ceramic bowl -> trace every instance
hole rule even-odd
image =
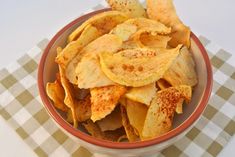
[[[65,47],[68,35],[86,20],[90,17],[94,15],[108,10],[109,9],[104,9],[89,13],[78,18],[67,25],[58,32],[51,40],[47,46],[41,58],[38,71],[38,85],[41,98],[44,105],[46,109],[51,117],[59,127],[67,133],[70,137],[75,139],[83,146],[90,150],[90,151],[109,155],[114,156],[126,157],[127,156],[137,156],[152,155],[160,151],[176,141],[186,134],[198,119],[199,119],[207,105],[208,99],[209,99],[212,87],[212,71],[210,61],[208,57],[207,53],[205,49],[197,37],[191,32],[191,51],[193,55],[196,65],[196,69],[198,76],[198,83],[194,90],[192,100],[189,105],[185,105],[184,109],[184,113],[181,115],[176,115],[174,118],[174,125],[172,130],[165,134],[152,140],[135,142],[131,143],[125,142],[114,142],[97,139],[85,133],[66,122],[62,113],[55,109],[55,108],[50,100],[47,96],[45,89],[47,82],[53,82],[55,79],[55,75],[58,70],[57,65],[54,61],[56,54],[56,49],[58,46]]]

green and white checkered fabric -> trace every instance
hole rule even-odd
[[[66,156],[89,157],[98,155],[93,154],[81,146],[77,142],[70,138],[61,130],[57,126],[43,107],[38,91],[37,84],[37,69],[39,60],[43,50],[48,42],[48,40],[44,40],[19,59],[0,71],[0,114],[12,127],[17,133],[39,157],[49,156],[56,157],[61,156],[66,157]],[[179,141],[162,151],[159,156],[167,157],[174,156],[196,156],[194,157],[203,156],[217,156],[218,154],[228,142],[235,133],[235,67],[231,66],[227,61],[231,56],[231,54],[219,48],[204,37],[200,37],[200,39],[206,48],[210,57],[213,66],[214,82],[213,91],[208,105],[203,115],[192,129]],[[103,8],[103,5],[99,5],[89,11]]]

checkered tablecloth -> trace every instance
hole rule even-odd
[[[26,54],[0,71],[0,114],[12,127],[22,139],[39,157],[49,156],[56,157],[61,156],[65,157],[70,156],[82,157],[101,156],[93,154],[83,147],[80,146],[77,142],[70,138],[61,130],[57,126],[49,116],[43,106],[38,92],[37,83],[37,73],[38,63],[43,50],[48,42],[47,38],[40,42]],[[219,153],[235,133],[235,68],[226,62],[231,56],[231,54],[218,47],[204,37],[200,36],[200,39],[206,48],[211,60],[213,67],[214,81],[212,94],[208,105],[203,115],[192,129],[179,141],[162,151],[159,155],[164,157],[179,156],[187,156],[194,157],[203,156],[217,156]],[[96,10],[104,7],[100,4],[89,11]]]

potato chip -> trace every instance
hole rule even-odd
[[[120,111],[120,107],[118,105],[111,113],[104,118],[98,121],[97,122],[97,123],[99,126],[101,130],[101,131],[114,130],[118,129],[118,128],[122,127],[122,119]]]
[[[76,110],[75,108],[77,120],[80,122],[86,121],[86,120],[90,119],[91,115],[91,106],[90,95],[86,96],[83,100],[77,100],[76,103]]]
[[[169,36],[165,35],[153,35],[150,33],[144,33],[140,35],[139,40],[139,46],[142,47],[146,47],[155,49],[160,48],[167,48],[168,42],[169,42],[171,38]]]
[[[80,52],[82,48],[92,41],[99,37],[101,34],[97,29],[97,28],[90,25],[90,24],[85,27],[85,28],[82,32],[79,38],[75,41],[70,42],[62,51],[56,58],[56,62],[62,66],[64,68],[66,68],[70,61]]]
[[[94,137],[100,139],[112,141],[119,141],[117,140],[125,134],[125,133],[123,128],[117,129],[118,130],[108,131],[102,132],[98,125],[90,120],[89,120],[85,123],[83,123],[83,125],[89,134]]]
[[[98,56],[92,55],[87,55],[82,58],[81,62],[79,62],[76,68],[76,72],[78,87],[81,88],[87,89],[91,88],[100,87],[111,85],[115,85],[117,83],[115,83],[108,78],[103,72],[100,67]]]
[[[68,65],[66,69],[66,75],[70,82],[74,84],[78,84],[79,82],[77,77],[76,70],[78,64],[81,60],[84,55],[86,55],[90,54],[95,55],[103,51],[107,51],[111,53],[114,52],[115,52],[120,48],[122,44],[122,40],[118,37],[115,35],[111,34],[107,34],[98,38],[90,43],[80,51],[80,53],[76,55],[73,59]],[[80,70],[84,70],[86,71],[83,73],[87,73],[86,70],[87,70],[85,66],[85,70],[84,67],[80,67],[83,68]],[[92,67],[95,68],[97,67]],[[83,78],[86,79],[88,78]],[[97,68],[99,68],[98,66]],[[90,77],[92,77],[91,75]],[[79,66],[78,67],[79,69]]]
[[[118,25],[112,30],[111,31],[111,32],[109,33],[114,34],[116,35],[122,39],[122,41],[127,41],[131,35],[137,31],[137,26],[136,26],[132,24],[128,24],[124,23]]]
[[[153,57],[157,55],[155,54],[159,53],[155,50],[148,48],[131,48],[133,49],[128,49],[120,51],[118,53],[119,56],[126,57],[131,59],[135,58],[148,57]]]
[[[193,87],[194,86],[197,84],[197,75],[195,69],[195,63],[190,52],[189,51],[186,47],[183,47],[180,51],[180,53],[176,59],[172,64],[171,66],[166,72],[163,77],[168,82],[173,86],[182,85],[188,85]]]
[[[139,87],[134,87],[129,90],[125,95],[128,99],[138,102],[142,103],[148,106],[149,104],[150,106],[150,103],[153,97],[155,96],[157,89],[155,85],[155,83],[151,83],[151,84],[145,86]]]
[[[119,50],[119,51],[131,49],[139,48],[138,44],[136,42],[129,40],[124,42],[123,43],[120,49]]]
[[[121,114],[122,118],[122,123],[126,133],[127,137],[129,141],[129,142],[133,142],[138,140],[138,136],[136,134],[134,129],[130,124],[127,114],[126,108],[122,105],[120,105]]]
[[[140,47],[158,48],[166,48],[168,42],[171,38],[165,34],[169,34],[171,31],[171,29],[166,28],[164,29],[156,27],[145,27],[140,29],[130,37],[130,40],[132,40]]]
[[[108,86],[95,88],[90,89],[91,99],[91,111],[92,115],[91,116],[91,120],[94,122],[98,120],[100,120],[108,115],[113,111],[117,104],[120,97],[126,92],[126,88],[122,86],[118,85],[110,85],[112,86]]]
[[[156,82],[158,87],[162,90],[170,87],[171,85],[165,80],[161,78],[162,79],[160,79]]]
[[[191,86],[185,85],[178,85],[180,86],[175,86],[175,90],[176,88],[181,94],[184,98],[186,103],[189,104],[190,100],[191,102],[192,96],[192,90]]]
[[[65,73],[64,69],[60,66],[59,65],[59,70],[60,74],[62,87],[64,88],[65,94],[64,102],[66,106],[70,108],[72,112],[73,120],[73,124],[76,129],[77,127],[77,123],[76,110],[75,112],[76,107],[76,103],[74,97],[73,86],[74,85],[70,84],[65,75]]]
[[[169,27],[172,27],[172,32],[171,36],[172,38],[170,42],[169,41],[170,46],[175,47],[180,44],[183,44],[187,46],[188,48],[190,45],[190,29],[181,22],[176,13],[176,11],[172,0],[147,0],[147,11],[149,18],[162,22],[164,24]]]
[[[140,29],[145,29],[150,27],[152,28],[156,28],[154,29],[158,30],[158,32],[170,32],[171,30],[170,26],[169,28],[167,27],[163,24],[157,21],[145,18],[132,18],[127,20],[123,23],[127,24],[131,24],[136,26],[138,31]]]
[[[64,104],[64,99],[65,95],[64,90],[59,81],[58,80],[54,80],[56,81],[52,83],[47,83],[46,87],[46,91],[48,96],[53,102],[55,107],[60,110],[66,112],[68,111],[68,107]]]
[[[132,101],[127,99],[126,110],[128,117],[130,123],[132,127],[134,127],[137,132],[138,132],[137,135],[142,136],[142,131],[144,124],[145,118],[147,113],[148,107],[146,105],[136,102]]]
[[[107,33],[111,30],[117,25],[124,22],[125,21],[129,18],[126,14],[118,11],[105,11],[107,12],[100,13],[95,15],[86,21],[81,25],[74,31],[70,34],[68,38],[68,42],[70,42],[76,40],[81,34],[81,33],[87,25],[91,25],[97,28],[99,32],[100,32],[103,34]]]
[[[183,112],[183,107],[184,99],[182,98],[177,102],[176,107],[176,109],[175,110],[177,114],[182,114]]]
[[[85,123],[83,123],[83,125],[88,132],[89,133],[94,137],[98,138],[99,139],[104,139],[104,135],[102,131],[100,129],[98,125],[90,120],[89,120]]]
[[[102,70],[108,78],[114,82],[118,83],[122,85],[136,87],[144,86],[154,82],[161,78],[165,72],[170,66],[177,56],[178,56],[180,47],[182,46],[180,44],[177,48],[173,49],[167,50],[166,49],[164,53],[157,53],[155,56],[151,57],[137,57],[135,56],[131,58],[126,57],[120,54],[123,54],[121,53],[117,53],[113,54],[105,52],[104,52],[99,55],[100,57],[100,62]],[[133,53],[135,53],[134,50]]]
[[[145,17],[147,16],[145,10],[141,4],[138,0],[106,0],[106,1],[110,6],[113,9],[111,10],[115,10],[126,13],[129,17]]]
[[[158,91],[156,95],[152,101],[147,113],[143,128],[142,135],[143,139],[147,139],[156,137],[161,135],[167,132],[172,128],[172,124],[174,113],[176,109],[176,106],[182,98],[185,99],[185,95],[189,95],[182,92],[183,91],[188,91],[184,89],[187,88],[191,89],[191,87],[190,86],[186,86],[182,87],[180,86],[178,87],[172,87],[162,90]],[[180,90],[183,89],[185,90]]]

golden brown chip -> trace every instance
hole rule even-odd
[[[66,112],[68,111],[68,107],[64,104],[64,99],[65,95],[64,90],[59,81],[58,80],[54,80],[56,81],[52,83],[47,83],[46,87],[46,91],[48,96],[53,102],[53,103],[56,108],[61,110],[62,111]]]
[[[90,119],[91,115],[91,106],[90,95],[86,96],[83,100],[77,100],[76,103],[76,116],[78,121],[81,122],[85,121],[89,119]]]
[[[144,57],[136,57],[136,54],[135,56],[130,58],[128,57],[123,56],[121,52],[113,54],[107,53],[106,52],[100,53],[100,61],[101,67],[106,76],[111,80],[122,85],[136,87],[144,86],[154,82],[161,78],[171,65],[174,60],[178,56],[181,46],[180,44],[177,48],[173,49],[166,49],[164,53],[157,53],[155,56],[151,57],[146,56]],[[143,51],[144,54],[147,51]],[[133,51],[134,55],[135,51]]]
[[[136,32],[130,37],[130,40],[132,40],[140,47],[144,47],[155,48],[166,48],[167,46],[168,41],[172,38],[166,35],[169,34],[171,31],[171,29],[163,27],[164,29],[156,27],[145,27],[140,29]]]
[[[133,142],[138,140],[138,136],[137,136],[135,131],[133,127],[131,125],[128,118],[126,108],[122,105],[120,105],[120,107],[122,118],[122,123],[126,133],[127,137],[129,141],[129,142]]]
[[[117,104],[120,97],[126,92],[126,88],[122,86],[118,85],[110,85],[112,86],[108,86],[95,88],[90,89],[91,99],[91,111],[92,115],[91,116],[91,120],[94,122],[98,120],[100,120],[108,115],[113,111]]]
[[[87,25],[83,31],[82,32],[79,38],[75,41],[73,41],[66,45],[66,46],[62,51],[56,58],[56,62],[65,69],[71,60],[80,52],[82,48],[92,41],[99,37],[102,34],[96,29],[97,28],[90,25]]]
[[[155,85],[155,83],[150,84],[145,86],[139,87],[134,87],[129,90],[125,95],[125,97],[126,97],[131,100],[142,103],[148,106],[149,104],[150,106],[150,103],[153,97],[155,96],[157,89]]]
[[[100,87],[111,85],[115,85],[117,83],[115,83],[108,78],[103,72],[100,67],[99,59],[98,56],[92,55],[87,55],[82,58],[81,62],[79,62],[76,68],[76,74],[78,86],[80,88],[87,89],[91,88]]]
[[[190,100],[191,102],[192,94],[192,87],[187,85],[178,85],[180,86],[175,86],[175,90],[176,88],[181,94],[184,98],[186,103],[189,104]]]
[[[122,127],[122,119],[120,111],[120,107],[118,105],[111,113],[104,118],[98,121],[97,122],[97,123],[99,126],[101,130],[101,131],[114,130],[115,130]]]
[[[112,131],[108,131],[102,132],[98,125],[90,120],[89,120],[85,123],[83,123],[83,125],[89,134],[94,137],[100,139],[112,141],[118,141],[118,139],[124,135],[125,135],[125,132],[123,128],[120,128]]]
[[[81,33],[87,25],[91,25],[97,28],[99,32],[100,32],[103,34],[107,33],[117,25],[121,23],[122,23],[128,19],[128,16],[124,13],[117,11],[108,11],[101,13],[97,14],[86,21],[81,25],[74,31],[70,34],[68,38],[68,42],[70,42],[76,40],[81,34]]]
[[[76,57],[74,57],[68,65],[66,69],[66,75],[70,82],[74,83],[72,84],[77,84],[79,83],[81,85],[80,88],[83,88],[83,83],[89,78],[84,78],[82,77],[87,77],[87,74],[94,74],[92,73],[97,71],[90,71],[100,67],[89,66],[91,65],[85,65],[90,63],[89,60],[86,62],[87,60],[84,61],[85,63],[80,63],[83,65],[78,65],[84,55],[91,55],[95,56],[101,52],[106,51],[110,52],[111,53],[115,52],[120,48],[122,44],[122,40],[117,36],[112,34],[106,34],[102,36],[91,42],[81,50],[79,54],[76,55]],[[81,80],[78,81],[77,74],[78,73],[83,73],[80,77]],[[91,67],[89,68],[91,69],[87,69],[87,66]],[[92,76],[89,76],[90,79],[92,79]],[[76,68],[78,69],[76,72]],[[96,75],[100,75],[99,73]],[[95,63],[91,62],[93,63],[92,65]],[[94,76],[96,74],[95,72]]]
[[[182,98],[177,102],[176,107],[176,109],[175,110],[177,114],[182,114],[183,112],[183,107],[184,99]]]
[[[143,139],[148,139],[156,137],[161,135],[167,132],[172,128],[172,124],[174,113],[176,109],[177,104],[181,101],[186,98],[185,95],[189,95],[182,92],[183,91],[189,91],[185,88],[191,89],[191,87],[190,86],[186,86],[182,87],[181,86],[177,87],[172,87],[162,90],[158,91],[155,97],[152,101],[147,113],[143,128],[142,135]],[[182,89],[181,88],[185,90],[179,90],[177,89]]]
[[[71,84],[70,83],[67,79],[65,75],[65,72],[63,68],[59,66],[59,68],[61,80],[62,87],[64,88],[65,94],[64,102],[67,107],[71,109],[72,112],[73,122],[74,127],[77,128],[77,123],[76,110],[75,112],[76,106],[76,102],[74,101],[76,101],[74,96],[73,85]]]
[[[165,80],[161,78],[161,80],[160,78],[157,82],[157,86],[162,90],[170,87],[171,85]]]
[[[137,31],[137,26],[136,26],[133,24],[122,23],[122,24],[117,25],[113,30],[112,29],[110,33],[113,34],[115,34],[116,35],[122,39],[122,41],[127,41],[131,35]]]
[[[129,40],[124,42],[123,41],[122,47],[121,45],[120,51],[125,50],[139,48],[138,44],[133,41]]]
[[[132,127],[134,127],[137,132],[137,135],[139,135],[141,139],[142,133],[142,131],[144,124],[145,119],[147,112],[148,109],[146,105],[136,102],[132,101],[128,99],[127,100],[126,109],[129,121]]]
[[[126,24],[131,24],[136,26],[138,31],[140,29],[145,29],[150,27],[151,28],[156,28],[154,29],[158,30],[158,32],[170,32],[171,30],[172,29],[165,26],[165,25],[157,21],[145,18],[131,18],[124,22]]]
[[[157,55],[158,53],[158,51],[152,49],[146,48],[131,48],[133,49],[128,49],[120,51],[118,53],[119,56],[126,57],[131,59],[136,58],[153,57]]]
[[[190,52],[189,51],[186,47],[183,47],[180,51],[180,53],[176,59],[165,73],[163,77],[168,82],[173,86],[184,85],[195,86],[197,83],[197,76],[195,68],[195,63]]]
[[[138,0],[106,0],[106,1],[110,6],[113,9],[111,10],[115,10],[126,13],[129,17],[145,17],[147,16],[145,10],[141,4]]]
[[[170,42],[169,41],[170,46],[175,47],[180,44],[183,44],[187,46],[188,47],[190,47],[190,29],[181,22],[176,13],[176,11],[172,0],[147,0],[147,11],[149,18],[162,22],[164,24],[169,27],[172,27],[172,32],[171,36],[172,38]]]
[[[167,45],[171,38],[169,36],[165,35],[154,35],[150,33],[144,33],[140,35],[139,40],[139,46],[142,47],[146,47],[155,49],[160,48],[167,48]]]

